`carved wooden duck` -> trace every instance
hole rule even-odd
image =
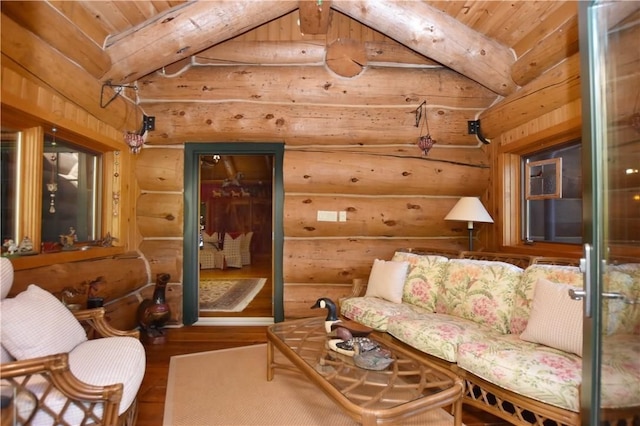
[[[387,349],[374,349],[363,353],[360,341],[355,341],[353,346],[354,350],[353,358],[355,365],[361,368],[369,370],[375,370],[377,371],[386,369],[394,360]]]
[[[319,298],[311,308],[312,309],[320,308],[327,309],[327,316],[325,320],[325,329],[327,333],[331,333],[335,330],[340,327],[347,329],[353,336],[367,336],[372,330],[372,329],[354,321],[344,320],[338,318],[337,313],[337,306],[330,298]]]

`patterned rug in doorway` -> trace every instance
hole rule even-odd
[[[246,278],[248,279],[205,280],[201,280],[199,284],[199,307],[200,311],[232,312],[241,312],[251,302],[264,286],[266,282],[266,278]]]

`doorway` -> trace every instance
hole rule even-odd
[[[196,323],[204,325],[263,325],[283,320],[284,316],[282,302],[282,205],[283,201],[282,172],[283,144],[242,143],[238,144],[185,144],[185,216],[183,306],[185,325]]]

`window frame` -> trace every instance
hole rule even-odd
[[[503,211],[502,220],[502,225],[499,230],[498,240],[500,250],[544,256],[579,256],[582,251],[582,246],[578,244],[539,241],[527,242],[522,239],[523,232],[522,214],[523,202],[525,198],[523,191],[524,186],[523,157],[541,151],[566,144],[581,138],[581,126],[579,120],[572,120],[526,136],[514,142],[498,147],[495,165],[498,172],[498,194],[504,194],[498,207]]]
[[[17,244],[25,236],[29,236],[38,255],[10,257],[15,270],[27,269],[61,263],[111,256],[124,253],[126,241],[117,242],[111,247],[99,247],[93,246],[88,250],[67,251],[48,253],[41,253],[42,199],[42,167],[44,147],[45,129],[57,128],[56,136],[74,144],[102,154],[101,216],[102,220],[100,226],[102,236],[108,234],[123,239],[123,207],[114,203],[120,202],[111,194],[118,193],[122,190],[123,172],[123,164],[126,150],[121,150],[116,142],[96,133],[83,131],[75,131],[62,126],[38,119],[2,103],[2,125],[22,133],[22,148],[18,151],[20,190],[18,194],[18,205],[20,217],[18,227],[18,234],[15,238]]]

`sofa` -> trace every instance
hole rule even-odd
[[[34,284],[13,297],[7,297],[13,284],[13,268],[10,260],[2,256],[0,263],[1,300],[0,307],[1,358],[0,379],[3,389],[10,389],[13,394],[12,403],[16,418],[15,423],[10,417],[14,415],[3,407],[3,424],[43,425],[73,425],[134,426],[137,418],[137,395],[145,373],[146,359],[144,347],[140,342],[138,330],[122,331],[115,329],[106,321],[104,308],[78,310],[73,312],[51,293]]]
[[[359,284],[366,281],[367,285],[355,285],[351,296],[340,301],[340,311],[342,316],[372,328],[383,338],[395,339],[410,349],[459,374],[465,382],[464,403],[489,412],[513,424],[580,424],[580,391],[582,376],[582,302],[570,296],[569,289],[579,290],[583,283],[583,276],[575,260],[500,253],[424,250],[398,250],[390,261],[375,259],[368,280],[353,280]],[[606,273],[610,291],[623,294],[619,299],[607,301],[604,310],[602,371],[602,405],[607,418],[635,424],[640,421],[640,307],[640,262],[607,266]]]

